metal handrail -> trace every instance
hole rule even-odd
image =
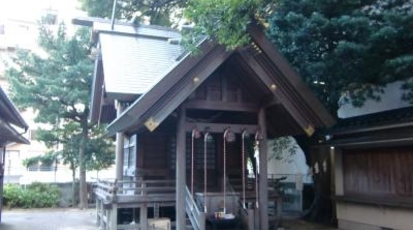
[[[192,225],[195,230],[204,230],[205,228],[205,224],[206,216],[204,212],[201,212],[189,190],[187,186],[186,189],[186,195],[185,200],[186,200],[185,204],[187,213],[190,221]]]

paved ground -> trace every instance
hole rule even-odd
[[[95,224],[95,210],[93,209],[84,210],[74,209],[35,209],[25,210],[18,209],[14,210],[3,210],[2,218],[2,222],[0,225],[0,230],[98,230]]]
[[[4,210],[2,216],[2,222],[0,225],[0,230],[98,230],[95,224],[95,209],[82,210],[76,209],[32,209],[28,210],[22,209],[18,209],[14,210]],[[284,230],[335,230],[335,227],[321,225],[310,223],[300,220],[288,218],[283,218],[282,225]]]

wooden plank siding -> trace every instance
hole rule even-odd
[[[373,149],[343,150],[344,190],[345,195],[363,195],[389,197],[413,197],[413,171],[411,168],[413,164],[413,149],[406,147],[401,147],[397,148],[381,148]]]

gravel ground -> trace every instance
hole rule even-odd
[[[98,228],[95,224],[95,210],[93,209],[82,210],[76,209],[31,209],[27,210],[23,209],[16,209],[12,210],[3,210],[2,217],[2,222],[0,225],[0,230],[98,230]]]

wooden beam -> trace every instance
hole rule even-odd
[[[269,230],[268,207],[268,158],[267,133],[266,126],[267,126],[265,113],[265,109],[261,108],[258,114],[258,123],[260,128],[260,132],[262,139],[259,143],[259,208],[260,218],[259,216],[260,224],[260,230]]]
[[[262,105],[263,107],[267,108],[272,106],[281,104],[280,100],[276,97],[270,97],[272,98],[268,98],[264,99],[264,101]]]
[[[237,133],[241,133],[245,130],[247,130],[250,134],[254,134],[257,131],[258,127],[257,125],[252,125],[232,124],[217,123],[213,123],[193,122],[195,123],[189,122],[185,122],[185,131],[190,132],[195,128],[196,128],[200,131],[208,130],[208,132],[213,133],[223,133],[228,126],[230,128],[232,132]]]
[[[259,107],[255,104],[251,103],[242,103],[220,102],[215,101],[199,100],[191,100],[186,103],[187,110],[188,109],[193,109],[214,110],[227,111],[248,112],[257,112]]]
[[[193,92],[228,58],[231,52],[227,52],[224,47],[220,46],[216,46],[214,50],[209,54],[203,60],[200,64],[196,66],[183,77],[180,82],[172,87],[169,87],[167,94],[168,96],[163,98],[163,100],[158,103],[157,102],[158,106],[150,106],[154,109],[148,111],[148,113],[143,115],[145,122],[150,122],[148,123],[154,124],[154,128],[145,124],[151,132],[182,103]]]
[[[183,105],[180,109],[179,119],[177,124],[176,145],[176,229],[186,229],[185,206],[186,184],[186,134],[184,124],[185,126],[185,119],[186,115],[185,106]]]
[[[262,67],[255,59],[255,58],[250,55],[245,54],[244,52],[240,52],[240,55],[261,80],[270,90],[274,96],[278,98],[282,105],[286,108],[289,113],[308,136],[311,136],[315,130],[314,124],[310,122],[301,114],[300,109],[295,106],[292,100],[288,95],[283,88],[279,87],[276,82],[275,82],[267,71],[267,70]]]
[[[287,81],[293,86],[296,91],[296,94],[301,96],[300,97],[306,105],[307,109],[311,114],[316,119],[322,124],[327,127],[331,126],[335,123],[334,119],[324,107],[321,103],[314,95],[309,88],[302,80],[289,64],[278,49],[271,43],[265,35],[264,30],[256,22],[252,22],[248,27],[248,31],[251,37],[253,42],[257,45],[262,53],[266,55],[273,65],[284,78]]]

